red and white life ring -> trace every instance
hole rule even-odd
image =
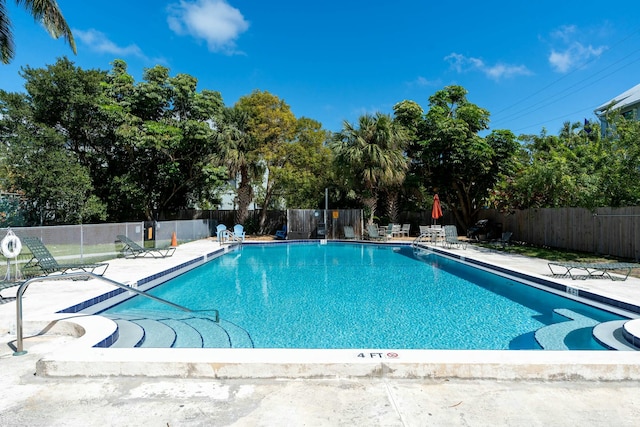
[[[22,245],[20,239],[16,235],[12,234],[8,234],[0,243],[0,248],[3,255],[7,258],[16,258],[20,253],[22,249]]]

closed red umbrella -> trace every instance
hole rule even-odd
[[[432,211],[432,217],[434,224],[436,223],[438,219],[442,217],[443,215],[440,202],[439,197],[436,193],[434,196],[434,201]]]

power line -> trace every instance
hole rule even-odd
[[[640,58],[628,63],[605,75],[568,93],[566,96],[569,96],[579,92],[601,81],[610,76],[639,61],[640,61]],[[500,121],[506,121],[515,120],[533,112],[538,111],[562,100],[562,98],[553,100],[552,96],[548,102],[534,109],[520,110],[519,112],[512,114],[509,118],[504,118]],[[589,79],[589,77],[569,87],[555,96],[559,96],[568,90]],[[545,101],[541,101],[531,106],[533,107]],[[593,106],[595,110],[600,104]],[[562,117],[566,117],[571,114],[567,114]]]
[[[640,52],[640,48],[630,54],[619,60],[611,64],[591,75],[562,90],[554,95],[550,96],[547,100],[559,98],[566,92],[582,83],[587,81],[617,64],[639,52]],[[639,61],[640,61],[640,57],[618,68],[612,72],[592,82],[581,87],[577,90],[569,93],[568,96],[578,91],[590,86],[619,71]],[[518,111],[501,119],[506,120],[521,113],[530,112],[529,109],[538,105],[546,101],[546,100],[542,100],[524,109]],[[560,99],[551,101],[539,108],[530,111],[536,111],[543,107],[550,105],[558,101]],[[521,117],[520,115],[515,118]]]
[[[508,115],[505,117],[499,118],[498,123],[506,121],[511,118],[520,118],[526,113],[538,110],[558,101],[550,101],[555,98],[559,98],[563,93],[591,79],[601,73],[627,59],[640,51],[638,48],[631,53],[600,70],[592,74],[563,90],[531,105]],[[557,79],[528,96],[498,111],[494,116],[509,110],[516,106],[528,101],[553,86],[580,70],[591,63],[602,57],[594,57],[568,73]],[[637,59],[620,67],[603,77],[570,93],[571,94],[575,93],[597,82],[610,75],[623,69],[636,62],[640,59]],[[620,45],[633,37],[640,32],[640,26],[638,28],[614,44],[608,51],[610,52]],[[532,110],[530,109],[542,103],[546,104],[536,109]]]

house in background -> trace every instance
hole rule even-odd
[[[640,83],[632,88],[626,91],[598,107],[594,112],[601,122],[602,135],[604,136],[608,134],[610,126],[606,119],[607,114],[614,111],[619,113],[627,119],[634,120],[640,120]]]

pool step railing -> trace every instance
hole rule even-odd
[[[429,237],[430,235],[426,233],[421,233],[413,240],[412,245],[413,248],[419,247],[421,243],[429,241]]]
[[[102,315],[115,321],[118,326],[118,338],[112,346],[120,348],[141,347],[164,348],[253,348],[254,344],[248,332],[234,323],[204,314],[200,315],[151,311],[129,311],[125,313],[103,313]]]
[[[18,288],[16,295],[16,349],[13,354],[17,356],[28,354],[24,347],[23,324],[23,304],[22,299],[27,290],[32,283],[63,280],[86,280],[90,283],[92,283],[90,279],[94,279],[106,282],[116,287],[168,306],[183,312],[194,313],[194,311],[190,309],[153,295],[128,285],[94,273],[81,271],[82,272],[75,272],[33,277],[23,282]],[[215,309],[205,310],[210,313],[210,318],[215,322],[219,322],[219,312]]]

